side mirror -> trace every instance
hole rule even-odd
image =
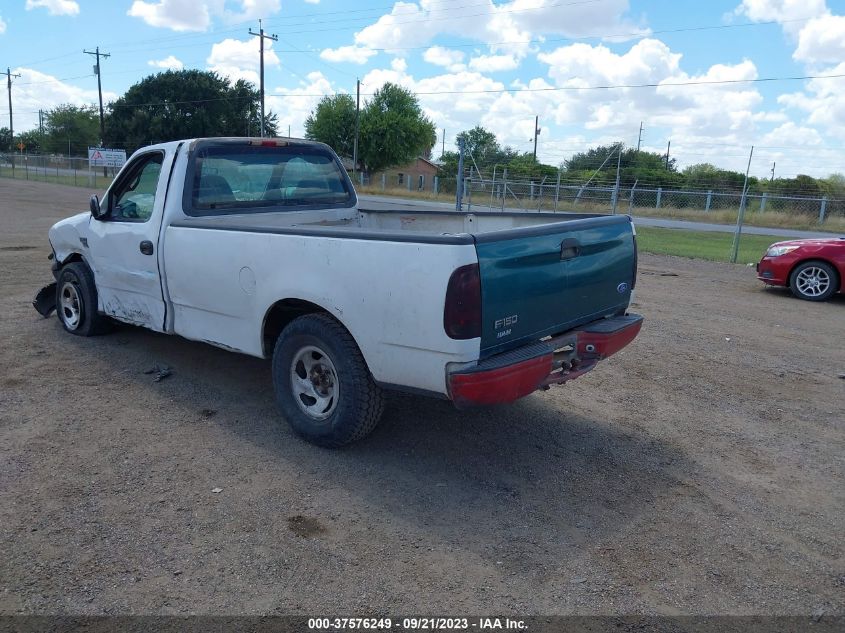
[[[97,194],[91,196],[89,205],[90,211],[92,215],[95,219],[99,219],[102,215],[100,204]]]

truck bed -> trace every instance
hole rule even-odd
[[[630,221],[627,216],[612,216],[596,214],[520,212],[508,213],[490,212],[470,213],[432,211],[401,211],[361,209],[351,216],[345,211],[270,212],[187,218],[173,223],[176,227],[199,228],[251,232],[308,235],[342,238],[431,243],[470,244],[479,241],[490,241],[557,232],[564,228],[561,224],[583,229],[591,224],[626,223]]]

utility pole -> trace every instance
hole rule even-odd
[[[539,116],[535,116],[535,124],[534,139],[534,143],[533,158],[536,163],[537,147],[537,138],[541,130],[540,129],[538,124]]]
[[[39,108],[39,133],[43,135],[43,110]]]
[[[731,263],[736,263],[738,255],[738,251],[743,223],[747,204],[748,182],[751,161],[752,161],[754,147],[751,146],[745,178],[738,216],[732,244],[731,258],[730,259]]]
[[[441,160],[445,155],[445,142],[446,130],[447,129],[443,128],[442,141],[442,147]]]
[[[771,174],[770,183],[773,182],[775,171],[776,162],[773,161],[773,164],[771,170]]]
[[[18,78],[21,74],[12,74],[8,66],[5,75],[7,76],[8,98],[9,112],[10,146],[9,148],[12,153],[14,150],[14,139],[13,124],[12,101],[11,95],[12,79],[13,77]]]
[[[637,153],[638,151],[639,153],[641,144],[643,128],[643,122],[641,120],[639,131],[638,142],[637,149]]]
[[[261,20],[259,20],[259,32],[255,32],[250,28],[249,35],[258,36],[260,40],[260,88],[261,110],[260,135],[263,139],[265,135],[265,100],[264,77],[264,40],[266,39],[274,41],[278,41],[278,35],[265,35]]]
[[[358,155],[359,129],[360,107],[360,80],[356,78],[356,103],[355,126],[355,132],[353,148],[353,180],[357,171]]]
[[[669,168],[669,160],[670,154],[671,140],[669,140],[667,145],[667,149],[665,165],[665,168],[668,172]]]
[[[85,50],[82,52],[96,57],[96,64],[94,67],[95,74],[97,75],[98,84],[99,102],[100,134],[100,146],[102,147],[104,143],[104,115],[102,94],[101,81],[101,72],[100,57],[108,58],[111,54],[100,53],[98,46],[95,50],[96,51],[92,52]]]

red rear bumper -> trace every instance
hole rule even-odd
[[[580,328],[549,340],[536,343],[483,360],[476,367],[450,374],[448,379],[450,397],[458,408],[511,402],[552,384],[559,384],[578,377],[592,369],[599,361],[612,355],[630,343],[640,331],[643,319],[637,314],[596,321]]]

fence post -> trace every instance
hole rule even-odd
[[[365,186],[364,185],[364,174],[363,172],[359,172],[359,182],[361,187]]]
[[[434,176],[433,181],[433,193],[434,193],[436,197],[439,193],[439,176]]]
[[[659,209],[661,204],[662,192],[662,187],[658,187],[657,192],[655,209]]]
[[[381,176],[381,187],[382,191],[386,191],[386,172],[383,172]]]
[[[462,188],[464,183],[463,178],[464,178],[463,169],[465,144],[463,138],[459,137],[458,143],[459,147],[459,153],[458,168],[456,176],[456,212],[462,212],[462,207],[463,193]]]
[[[712,190],[708,190],[706,200],[704,212],[709,212],[711,207],[712,195]]]
[[[768,192],[764,192],[761,197],[760,207],[760,211],[761,213],[765,211],[765,208],[768,194],[766,193]]]
[[[635,183],[632,187],[629,199],[628,213],[629,215],[632,213],[634,205],[634,200],[636,188],[638,183],[638,179],[635,179]]]
[[[501,198],[502,202],[501,209],[504,213],[505,206],[505,202],[507,195],[507,168],[503,168],[502,190],[502,194]]]
[[[821,203],[819,215],[819,224],[823,224],[825,220],[827,198],[826,196],[822,198]]]
[[[407,188],[409,192],[412,191],[412,181],[413,179],[411,174],[408,174],[407,181]]]
[[[562,170],[559,168],[557,175],[557,179],[555,192],[555,196],[554,211],[557,212],[558,208],[560,190],[561,172]]]

